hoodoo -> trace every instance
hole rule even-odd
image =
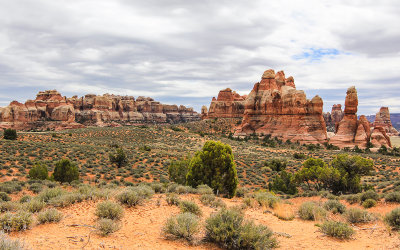
[[[202,119],[221,118],[242,118],[244,113],[244,103],[246,96],[242,96],[228,88],[220,91],[217,98],[213,97],[212,101],[209,108],[208,113],[206,107],[202,109]]]

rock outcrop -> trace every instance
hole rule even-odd
[[[384,128],[385,131],[388,136],[398,136],[400,135],[399,131],[398,131],[394,128],[392,124],[390,115],[388,107],[381,107],[378,113],[376,114],[375,119],[375,120],[372,125],[374,127],[380,127]]]
[[[327,129],[328,132],[337,132],[335,131],[336,127],[336,123],[337,124],[343,119],[344,113],[343,113],[341,104],[334,104],[330,113],[328,112],[323,114]]]
[[[244,104],[245,108],[244,116],[241,125],[236,129],[235,136],[244,136],[252,134],[263,135],[270,135],[285,140],[297,141],[301,143],[323,143],[327,141],[327,135],[325,122],[322,115],[323,101],[319,96],[315,96],[312,100],[308,100],[304,92],[300,90],[296,90],[293,77],[285,78],[284,72],[280,71],[276,73],[271,69],[264,72],[260,81],[254,85],[253,89],[247,97]]]
[[[174,123],[192,121],[200,119],[200,115],[191,108],[183,106],[161,104],[148,97],[138,97],[135,101],[135,98],[130,96],[120,96],[107,94],[100,96],[89,94],[79,98],[76,96],[69,98],[64,97],[54,89],[49,91],[39,92],[35,100],[28,100],[24,104],[14,101],[8,106],[0,109],[0,128],[14,128],[20,130],[33,130],[79,128],[87,125],[102,126],[111,126],[128,125],[134,123]]]
[[[202,108],[202,119],[223,118],[242,118],[244,113],[244,103],[246,96],[242,96],[237,93],[229,88],[220,91],[217,98],[213,97],[209,108],[207,113],[207,108],[205,107]]]
[[[384,130],[380,127],[376,127],[373,129],[371,129],[370,124],[366,117],[362,115],[358,120],[356,115],[358,108],[358,99],[357,92],[354,86],[348,88],[345,101],[344,117],[340,122],[336,124],[336,134],[328,142],[341,148],[347,147],[352,148],[355,146],[362,148],[366,147],[368,142],[372,142],[375,147],[379,147],[383,145],[391,147],[390,138],[386,134]]]

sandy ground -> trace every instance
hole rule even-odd
[[[390,137],[392,145],[392,146],[396,147],[400,147],[400,136],[392,136]]]
[[[163,195],[156,195],[150,200],[136,208],[125,208],[125,213],[121,223],[121,229],[110,236],[104,237],[97,235],[93,227],[96,223],[95,210],[97,202],[82,202],[61,210],[66,217],[60,222],[55,224],[38,225],[24,232],[12,233],[10,237],[22,239],[27,246],[33,249],[154,249],[220,249],[216,246],[199,241],[205,232],[201,232],[197,237],[197,242],[194,247],[183,241],[176,241],[165,239],[161,233],[162,226],[168,217],[179,212],[179,208],[175,206],[167,206]],[[389,233],[387,229],[381,221],[354,226],[356,233],[351,240],[339,240],[323,235],[314,224],[319,222],[309,221],[304,221],[298,218],[291,221],[283,221],[279,219],[265,209],[260,207],[245,209],[245,217],[253,219],[257,222],[268,226],[274,231],[287,234],[292,237],[287,237],[276,235],[281,249],[400,249],[400,234],[396,232]],[[181,199],[193,200],[201,206],[203,212],[202,223],[215,210],[200,204],[198,196],[194,195],[183,195]],[[369,212],[384,214],[397,206],[394,204],[381,204],[377,207],[373,208]],[[300,204],[307,200],[321,200],[317,197],[311,198],[297,198],[291,200],[291,208],[295,211]],[[224,200],[229,207],[241,204],[241,199]]]

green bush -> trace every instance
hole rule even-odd
[[[36,194],[41,192],[43,189],[43,185],[40,183],[34,183],[29,186],[29,190],[30,190],[34,193]]]
[[[203,184],[201,185],[199,185],[196,190],[197,193],[202,195],[207,194],[213,194],[213,190],[207,185]]]
[[[24,206],[29,212],[34,213],[41,211],[45,206],[46,205],[45,202],[38,200],[34,199],[24,204]]]
[[[170,193],[166,195],[166,200],[168,205],[174,205],[178,206],[179,205],[181,201],[178,195],[174,193]]]
[[[9,140],[16,140],[17,138],[17,134],[16,130],[9,128],[11,129],[4,129],[4,139]]]
[[[362,203],[362,206],[365,208],[370,208],[376,206],[376,202],[377,204],[376,200],[372,199],[368,199],[366,200]]]
[[[392,192],[385,195],[385,201],[388,202],[393,202],[400,203],[400,192]]]
[[[372,221],[374,219],[372,215],[366,211],[358,208],[349,208],[344,214],[344,216],[349,223],[364,223]]]
[[[67,192],[58,187],[54,188],[50,188],[46,189],[38,194],[37,199],[42,201],[47,202],[52,199],[56,197],[60,196],[66,193]]]
[[[19,239],[13,240],[7,235],[2,232],[0,232],[0,249],[3,250],[23,250],[25,245],[18,240]]]
[[[77,166],[69,161],[68,159],[63,159],[56,163],[55,169],[53,174],[54,180],[58,181],[62,183],[70,183],[75,180],[79,180],[79,171]]]
[[[279,191],[284,193],[293,195],[297,193],[298,192],[296,184],[294,175],[290,173],[283,170],[279,173],[280,174],[275,176],[269,184],[269,190],[272,191]]]
[[[327,214],[327,211],[323,208],[318,205],[314,202],[305,202],[301,204],[298,211],[299,217],[304,220],[319,220],[325,218]]]
[[[359,202],[361,201],[360,196],[360,194],[352,194],[348,195],[345,195],[344,197],[346,201],[350,204],[360,203]]]
[[[36,163],[29,171],[28,177],[31,179],[35,179],[42,180],[48,179],[48,171],[47,166],[39,163]]]
[[[14,214],[10,213],[6,213],[0,216],[0,229],[6,232],[27,230],[29,228],[33,221],[32,216],[32,214],[27,212],[22,211],[18,211],[18,212]]]
[[[206,238],[208,241],[213,242],[226,249],[269,249],[277,247],[277,241],[272,237],[272,231],[264,225],[256,225],[251,221],[243,223],[244,221],[243,216],[238,209],[221,209],[220,211],[210,216],[206,221]]]
[[[116,164],[118,168],[120,168],[124,166],[128,163],[127,157],[123,149],[119,147],[116,149],[114,154],[110,153],[109,155],[109,159],[111,163]]]
[[[9,197],[7,193],[3,192],[0,192],[0,202],[3,201],[11,201],[11,197]]]
[[[255,199],[259,204],[260,206],[273,208],[277,205],[276,204],[280,202],[280,198],[273,195],[273,194],[266,192],[259,192],[255,194]]]
[[[116,221],[109,219],[103,219],[105,218],[98,220],[96,227],[100,235],[105,236],[106,236],[119,230],[120,226],[119,225]]]
[[[343,214],[346,210],[346,206],[339,202],[340,201],[334,200],[329,200],[325,202],[323,206],[326,210],[330,211],[335,214],[338,213]]]
[[[184,160],[177,161],[173,161],[168,168],[169,179],[174,182],[179,184],[184,185],[186,184],[186,176],[188,172],[188,168],[190,161],[190,159],[182,159]]]
[[[279,159],[272,159],[264,163],[264,166],[267,167],[268,167],[273,171],[279,172],[285,170],[287,165],[286,161]]]
[[[379,201],[379,194],[372,190],[369,190],[360,194],[360,201],[363,202],[367,200],[368,199],[373,199],[371,200]]]
[[[392,210],[392,211],[385,215],[384,219],[385,223],[386,223],[391,227],[397,230],[400,230],[400,209],[399,207]]]
[[[199,218],[195,215],[189,212],[184,212],[186,213],[179,214],[175,216],[170,217],[166,222],[163,228],[163,231],[166,236],[171,236],[177,238],[181,238],[185,239],[189,241],[192,241],[195,234],[199,232],[200,228],[200,223]]]
[[[99,203],[96,208],[96,212],[95,213],[97,217],[102,218],[110,219],[115,220],[113,219],[120,220],[123,216],[123,209],[119,204],[109,201],[104,201],[100,203]]]
[[[209,205],[216,200],[216,196],[213,194],[203,194],[202,196],[201,194],[200,200],[203,205]]]
[[[63,216],[61,212],[54,208],[51,208],[39,213],[37,217],[39,223],[41,224],[48,223],[59,222],[62,218]]]
[[[236,167],[232,150],[230,146],[219,142],[211,141],[207,141],[203,147],[202,150],[197,152],[190,162],[187,177],[187,184],[195,188],[202,184],[206,184],[213,189],[214,193],[220,193],[225,194],[229,197],[233,197],[235,195],[238,182]]]
[[[124,190],[124,191],[117,195],[116,199],[121,203],[129,206],[130,207],[136,206],[137,205],[143,201],[143,197],[139,195],[136,191],[132,190]]]
[[[199,206],[195,203],[191,201],[183,200],[185,201],[181,201],[179,205],[182,213],[184,213],[188,212],[198,216],[201,216],[202,214],[202,212]]]
[[[322,224],[321,229],[321,231],[325,234],[329,236],[341,239],[347,239],[349,238],[355,233],[353,229],[347,224],[342,222],[334,221],[326,221]]]

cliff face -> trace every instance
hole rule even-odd
[[[241,96],[237,93],[229,88],[222,90],[218,94],[217,100],[214,96],[207,112],[207,107],[202,107],[202,119],[221,118],[242,118],[244,113],[244,103],[246,96]]]
[[[361,148],[365,148],[368,142],[372,142],[376,148],[382,145],[389,147],[391,147],[390,139],[382,128],[378,126],[371,129],[370,124],[365,116],[361,115],[359,120],[356,115],[358,108],[358,99],[357,92],[354,86],[351,86],[347,91],[345,103],[344,117],[340,122],[336,124],[336,134],[330,139],[330,143],[331,143],[342,148],[344,147],[348,147],[352,148],[357,145]]]
[[[174,123],[192,121],[200,119],[200,115],[191,108],[187,108],[183,106],[161,104],[148,97],[138,97],[135,101],[135,97],[111,95],[107,94],[100,96],[89,94],[79,98],[75,96],[71,98],[62,97],[55,89],[49,91],[39,92],[35,100],[29,100],[24,104],[14,101],[8,106],[0,109],[0,128],[14,128],[19,130],[44,129],[56,129],[79,128],[86,125],[105,126],[120,126],[121,124],[140,123]]]
[[[400,134],[392,125],[390,113],[388,107],[381,107],[379,112],[376,114],[375,119],[372,125],[374,127],[383,127],[387,135],[392,136],[399,136]]]
[[[235,136],[243,136],[255,133],[259,135],[269,135],[285,140],[297,141],[301,143],[323,143],[327,141],[327,135],[325,123],[322,113],[323,101],[319,96],[315,96],[312,100],[308,100],[304,92],[300,90],[296,90],[293,77],[285,78],[284,71],[276,73],[271,69],[264,72],[260,82],[256,83],[245,101],[245,110],[242,124],[236,129]]]

